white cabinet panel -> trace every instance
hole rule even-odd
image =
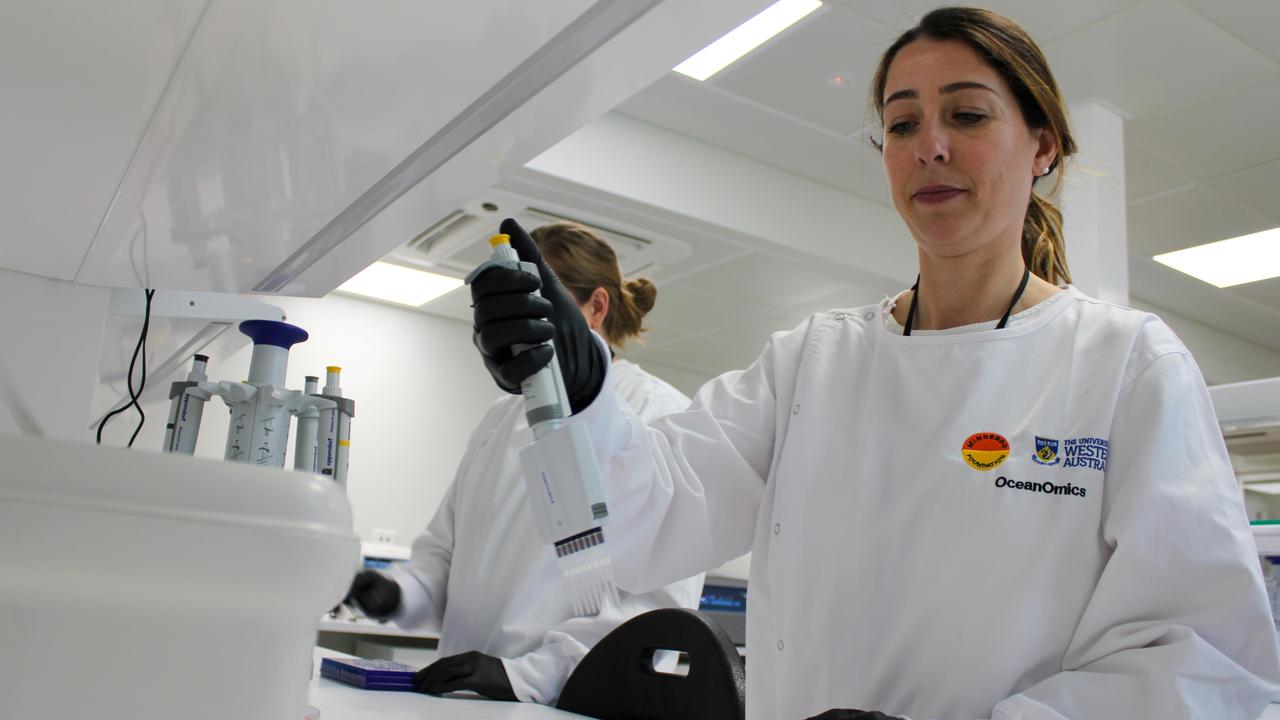
[[[0,267],[98,286],[225,292],[258,291],[320,296],[628,96],[768,4],[768,0],[566,0],[556,2],[397,0],[362,3],[345,0],[127,0],[99,5],[63,1],[0,7],[0,120],[0,209],[7,221]]]
[[[38,2],[0,2],[0,188],[0,267],[61,280],[73,280],[173,71],[205,5],[205,0],[113,0],[109,2],[83,2],[75,0],[42,0]]]
[[[588,0],[533,4],[495,0],[466,2],[386,0],[371,4],[339,0],[212,0],[137,152],[77,280],[90,284],[232,291],[248,289],[460,111],[591,5]]]

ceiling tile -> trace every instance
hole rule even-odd
[[[1280,44],[1277,40],[1277,33],[1280,29],[1280,4],[1272,0],[1183,0],[1197,12],[1225,29],[1274,61],[1280,63]]]
[[[777,255],[762,253],[751,253],[683,278],[679,283],[714,295],[761,308],[779,310],[837,291],[848,283],[842,277],[819,271]]]
[[[1131,253],[1129,259],[1132,295],[1158,306],[1169,309],[1222,331],[1268,348],[1280,350],[1280,310],[1267,307],[1261,303],[1248,300],[1240,293],[1218,288],[1155,262],[1149,258]]]
[[[704,337],[698,337],[668,345],[645,353],[642,357],[646,360],[699,370],[712,374],[719,374],[727,371],[746,368],[759,356],[763,346],[750,346],[729,341]]]
[[[1127,143],[1125,147],[1125,186],[1127,201],[1133,202],[1188,186],[1190,181],[1179,175],[1176,171]]]
[[[787,311],[789,315],[800,314],[806,316],[813,313],[838,308],[844,309],[855,308],[879,303],[886,295],[900,291],[910,284],[910,280],[906,280],[903,287],[879,289],[857,284],[850,284],[836,291],[790,307]]]
[[[1202,185],[1196,185],[1189,189],[1170,193],[1144,202],[1129,204],[1127,214],[1130,251],[1150,257],[1156,254],[1229,238],[1265,229],[1273,224],[1267,217],[1231,200],[1214,190]]]
[[[1276,311],[1280,311],[1280,278],[1271,278],[1225,289],[1232,293],[1265,306]]]
[[[860,134],[847,138],[798,120],[793,116],[718,88],[671,73],[620,106],[619,112],[850,192],[886,205],[890,203],[880,155],[864,141]]]
[[[688,289],[677,284],[660,287],[656,305],[648,316],[654,324],[694,333],[712,331],[734,323],[741,322],[758,314],[757,310],[709,294]]]
[[[767,315],[747,322],[735,325],[707,334],[709,338],[729,341],[740,345],[762,349],[773,333],[792,329],[795,324],[777,315]]]
[[[1153,0],[1125,10],[1047,45],[1045,49],[1063,92],[1071,103],[1096,96],[1136,118],[1195,103],[1207,96],[1274,73],[1277,65],[1217,26],[1173,0]]]
[[[1218,178],[1207,183],[1213,188],[1230,198],[1268,216],[1273,221],[1280,224],[1280,159],[1237,173]]]
[[[647,316],[643,325],[647,330],[641,336],[643,343],[628,343],[627,347],[630,348],[634,346],[637,352],[643,349],[651,349],[660,347],[665,344],[678,341],[690,337],[690,333],[667,326],[649,322]],[[658,295],[660,302],[665,298],[660,288]]]
[[[1165,162],[1191,179],[1205,180],[1280,158],[1280,72],[1262,81],[1244,85],[1178,110],[1129,122],[1125,129],[1127,143]]]
[[[884,26],[837,6],[827,5],[787,32],[710,79],[712,85],[786,113],[841,135],[851,135],[868,121],[867,90],[879,56],[892,41],[894,33]],[[846,84],[836,87],[830,80],[833,73],[846,77]]]
[[[1021,25],[1038,43],[1043,44],[1086,26],[1108,15],[1135,4],[1141,0],[1074,0],[1068,3],[1057,0],[987,0],[982,6],[1007,17]],[[925,13],[936,7],[956,4],[942,0],[838,0],[844,7],[858,12],[899,31],[914,26]]]

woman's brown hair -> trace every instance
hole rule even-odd
[[[580,304],[587,301],[596,288],[603,288],[609,296],[609,308],[603,322],[603,334],[610,345],[621,348],[629,339],[637,339],[645,330],[641,320],[654,306],[656,299],[656,287],[647,277],[623,281],[615,252],[608,244],[585,226],[566,222],[539,227],[530,234],[560,280]]]
[[[871,101],[883,125],[884,93],[889,67],[899,50],[917,39],[952,40],[966,44],[1003,77],[1013,92],[1025,122],[1032,130],[1048,130],[1057,142],[1058,151],[1050,169],[1056,168],[1077,150],[1068,122],[1066,108],[1043,52],[1025,31],[1011,20],[988,10],[965,7],[941,7],[926,14],[917,25],[901,35],[883,55],[872,82]],[[1033,181],[1022,233],[1022,255],[1031,271],[1051,284],[1070,283],[1070,275],[1067,265],[1061,213],[1053,203],[1035,191],[1036,176]],[[1057,194],[1062,175],[1059,171],[1049,195]]]

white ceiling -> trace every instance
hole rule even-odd
[[[1219,290],[1150,262],[1153,254],[1280,225],[1280,1],[1263,0],[991,0],[984,5],[1021,23],[1043,45],[1069,104],[1096,98],[1124,113],[1132,295],[1272,349],[1280,350],[1280,278]],[[867,145],[867,87],[880,53],[924,12],[939,3],[910,0],[827,0],[824,7],[703,84],[671,73],[618,108],[621,113],[888,205],[879,155]],[[898,287],[861,285],[808,259],[745,243],[740,252],[715,265],[685,265],[656,277],[660,289],[646,344],[628,354],[644,362],[667,364],[706,374],[744,366],[755,357],[770,332],[792,327],[813,310],[872,303]],[[844,88],[830,80],[836,73],[850,79]]]

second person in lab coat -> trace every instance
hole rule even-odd
[[[383,576],[366,570],[353,588],[353,596],[371,616],[389,615],[400,627],[439,630],[441,660],[419,672],[414,684],[419,691],[437,694],[467,689],[495,699],[553,704],[578,661],[605,635],[628,618],[661,607],[698,608],[703,580],[701,573],[642,595],[621,593],[620,606],[609,606],[596,616],[574,617],[552,549],[539,540],[528,505],[517,452],[533,441],[519,394],[497,400],[473,433],[455,477],[432,520],[413,545],[409,569],[393,569],[394,585]],[[622,281],[614,251],[586,227],[565,223],[541,227],[532,233],[548,263],[573,295],[589,327],[602,334],[614,348],[641,334],[642,319],[655,302],[656,288],[646,279]],[[665,382],[625,359],[614,359],[610,372],[618,398],[646,422],[686,408],[690,399]]]

